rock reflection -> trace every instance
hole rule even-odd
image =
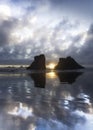
[[[70,84],[74,83],[78,77],[83,73],[81,72],[57,72],[58,77],[61,83],[65,83]]]
[[[30,76],[34,81],[34,86],[37,87],[41,88],[45,88],[46,81],[46,77],[45,73],[41,72],[43,73],[31,73]]]
[[[49,71],[51,72],[43,73],[31,73],[30,76],[34,81],[34,83],[35,87],[44,88],[46,84],[46,78],[50,79],[54,79],[59,78],[60,82],[64,84],[64,83],[69,84],[70,84],[74,83],[79,76],[82,75],[82,72],[63,72]]]

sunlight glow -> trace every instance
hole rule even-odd
[[[54,69],[56,65],[55,63],[49,63],[51,64],[47,65],[47,68],[50,69]]]
[[[46,76],[48,78],[49,78],[53,79],[57,77],[56,73],[52,71],[52,72],[47,73]]]

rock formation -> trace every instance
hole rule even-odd
[[[45,70],[46,68],[45,60],[45,56],[42,54],[38,56],[36,56],[34,57],[34,61],[32,63],[27,69],[34,70]]]
[[[78,64],[73,58],[69,56],[70,57],[64,58],[59,58],[59,61],[55,68],[55,70],[66,70],[79,69],[83,69],[84,67]]]

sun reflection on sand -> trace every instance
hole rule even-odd
[[[46,73],[46,77],[52,79],[57,78],[57,76],[55,72],[53,71]]]

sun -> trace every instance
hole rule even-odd
[[[51,63],[47,65],[47,68],[50,69],[54,69],[56,65],[55,63]]]

